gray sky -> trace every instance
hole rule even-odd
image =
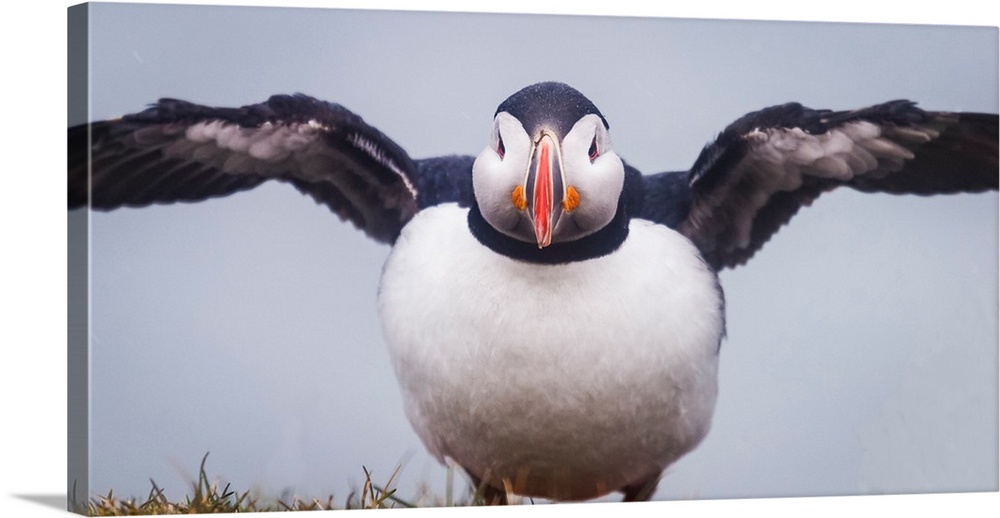
[[[274,93],[302,92],[346,105],[418,158],[450,153],[477,154],[486,144],[495,105],[522,86],[542,80],[566,81],[591,98],[609,120],[617,153],[644,172],[689,168],[705,142],[746,111],[793,100],[815,107],[850,108],[906,97],[929,109],[997,112],[997,30],[989,28],[664,20],[660,19],[451,14],[97,4],[92,9],[92,119],[138,111],[159,97],[176,97],[208,105],[234,106],[262,101]],[[208,470],[239,487],[342,499],[362,482],[362,464],[381,482],[403,461],[400,496],[412,497],[419,482],[443,492],[446,471],[428,456],[405,418],[374,308],[381,265],[389,252],[288,186],[273,185],[214,202],[94,214],[92,221],[92,491],[145,496],[150,476],[172,496],[183,495],[202,455],[210,450]],[[927,198],[835,192],[800,212],[748,265],[720,276],[727,297],[728,337],[722,348],[719,403],[712,431],[699,448],[668,470],[657,499],[997,490],[997,193]]]

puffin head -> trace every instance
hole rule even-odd
[[[487,223],[502,234],[521,241],[536,244],[540,250],[554,243],[574,241],[599,231],[614,219],[624,184],[625,172],[623,163],[613,150],[606,120],[594,104],[578,91],[562,83],[544,82],[525,87],[500,103],[495,115],[491,143],[477,157],[473,166],[473,190],[479,209]]]

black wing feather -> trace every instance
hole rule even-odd
[[[690,210],[692,200],[687,171],[678,171],[642,176],[642,198],[641,208],[638,213],[639,217],[663,224],[676,229],[687,216]]]
[[[247,190],[271,179],[288,183],[379,241],[393,243],[403,225],[422,207],[428,206],[431,195],[418,192],[422,188],[441,188],[436,200],[458,201],[467,180],[471,193],[471,166],[466,157],[413,161],[399,145],[344,107],[299,94],[274,96],[263,103],[236,108],[215,108],[164,98],[144,111],[117,119],[69,128],[69,175],[68,204],[70,209],[89,205],[94,209],[108,210],[124,206],[140,207],[155,203],[194,202]]]
[[[915,158],[907,164],[904,174],[896,174],[878,178],[859,176],[850,182],[851,187],[860,191],[926,195],[966,192],[979,192],[997,189],[998,175],[998,115],[972,113],[941,115],[955,119],[937,138],[914,148]]]
[[[421,209],[431,206],[454,201],[464,208],[472,205],[474,198],[472,176],[472,166],[476,158],[471,156],[450,155],[446,156],[418,160],[417,165],[419,173],[418,194],[418,205]]]
[[[677,173],[663,173],[647,178],[645,216],[676,228],[694,242],[708,262],[717,269],[742,265],[802,207],[808,205],[824,192],[842,185],[863,191],[923,195],[994,190],[998,188],[998,117],[990,114],[927,112],[908,101],[900,100],[852,111],[813,110],[793,102],[744,115],[725,129],[716,140],[705,147],[686,177],[689,192],[685,198]],[[679,223],[673,223],[677,216],[649,206],[657,198],[679,200],[690,208]]]

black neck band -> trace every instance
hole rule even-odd
[[[544,248],[538,248],[537,244],[521,241],[503,234],[491,226],[484,218],[476,202],[471,205],[468,217],[468,226],[474,237],[483,245],[498,253],[520,261],[542,264],[559,264],[586,260],[609,254],[619,248],[628,235],[629,219],[626,214],[623,197],[613,220],[599,231],[574,241],[554,243]]]

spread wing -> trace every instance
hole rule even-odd
[[[674,226],[696,244],[708,262],[717,269],[742,265],[803,206],[808,205],[824,192],[842,185],[866,192],[907,193],[923,195],[994,190],[998,188],[998,117],[992,114],[925,112],[911,102],[900,100],[852,111],[812,110],[794,102],[748,114],[728,126],[714,141],[705,147],[690,171],[647,176],[644,211],[660,221],[658,197],[679,200],[687,215],[673,214]]]
[[[165,98],[142,112],[114,119],[69,128],[68,208],[87,206],[104,211],[124,206],[140,207],[155,203],[194,202],[231,194],[274,180],[289,183],[378,241],[393,243],[403,225],[423,206],[450,201],[467,202],[471,192],[471,157],[443,157],[415,161],[397,144],[346,108],[299,94],[274,96],[264,103],[235,108],[213,108]]]

